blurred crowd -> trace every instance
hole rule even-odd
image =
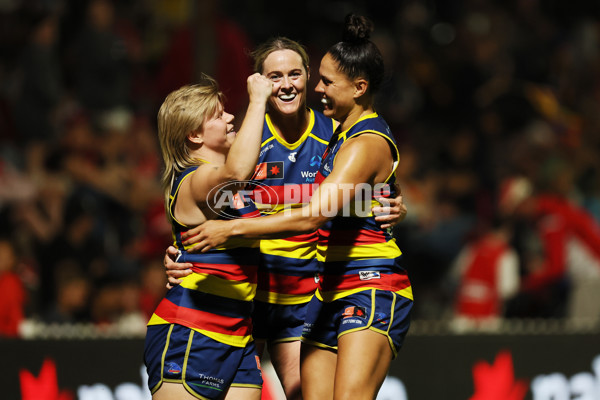
[[[480,324],[492,326],[503,318],[558,318],[600,321],[600,22],[600,5],[577,0],[567,3],[537,0],[377,1],[303,2],[291,17],[267,2],[167,0],[42,0],[36,1],[0,0],[0,334],[17,336],[19,322],[26,318],[52,323],[89,322],[99,325],[122,324],[138,334],[166,289],[162,256],[171,239],[159,183],[161,160],[156,138],[156,112],[165,95],[205,72],[216,77],[227,97],[226,108],[240,123],[246,100],[246,77],[252,72],[248,51],[256,44],[274,35],[284,35],[305,44],[311,56],[311,89],[316,83],[319,59],[337,38],[344,15],[352,10],[370,16],[375,22],[374,40],[385,56],[387,76],[376,107],[389,123],[402,151],[398,177],[409,212],[407,219],[393,229],[416,293],[414,319],[449,319],[459,328]],[[310,90],[308,103],[319,109],[317,98]]]

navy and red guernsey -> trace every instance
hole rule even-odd
[[[384,184],[366,187],[362,197],[358,196],[359,201],[351,202],[347,210],[326,223],[319,230],[319,238],[317,254],[323,270],[316,295],[322,300],[329,302],[366,289],[379,289],[391,291],[409,299],[413,298],[411,285],[405,270],[399,265],[399,259],[402,254],[390,232],[380,228],[371,211],[372,206],[378,205],[377,197],[395,197],[395,171],[400,157],[395,141],[386,122],[375,113],[361,118],[347,130],[336,133],[329,144],[316,177],[316,183],[321,184],[334,168],[335,158],[341,146],[348,140],[361,134],[375,134],[384,137],[389,143],[395,162],[391,173]]]
[[[255,204],[264,215],[281,212],[287,207],[292,208],[300,207],[308,203],[316,186],[315,179],[323,154],[333,134],[334,126],[333,120],[309,108],[309,123],[306,130],[295,143],[288,143],[279,135],[271,122],[269,114],[266,114],[259,160],[252,181],[251,187]],[[308,303],[317,286],[316,280],[319,270],[319,264],[316,259],[317,232],[313,233],[280,239],[260,240],[261,261],[258,276],[258,283],[256,299],[266,303],[287,305]]]
[[[182,283],[169,290],[151,317],[148,325],[173,324],[183,325],[215,340],[232,346],[243,347],[252,339],[252,325],[251,320],[252,302],[255,297],[259,256],[259,243],[255,240],[237,239],[229,241],[221,248],[212,249],[205,253],[188,253],[189,247],[182,245],[181,235],[191,228],[174,219],[173,210],[181,183],[196,170],[198,166],[187,169],[177,177],[173,185],[168,206],[168,211],[173,227],[174,246],[182,252],[177,262],[188,262],[193,264],[193,273],[182,279]],[[222,219],[229,219],[236,216],[241,218],[258,217],[260,213],[251,202],[234,201],[234,207],[224,210]]]

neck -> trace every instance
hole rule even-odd
[[[361,118],[365,116],[369,115],[375,112],[373,106],[363,107],[357,105],[348,113],[346,117],[340,120],[340,131],[344,131],[350,128],[354,124]]]
[[[196,159],[200,159],[209,163],[214,164],[221,165],[225,164],[226,158],[226,154],[219,153],[209,149],[205,148],[201,148],[196,151],[192,152],[192,157]]]
[[[284,115],[276,113],[269,114],[273,126],[279,135],[288,143],[294,143],[299,140],[306,130],[309,122],[309,111],[307,108],[303,108],[304,111],[291,115]]]

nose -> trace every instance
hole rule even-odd
[[[319,81],[316,86],[314,90],[318,93],[324,93],[324,86],[321,79]]]
[[[225,120],[227,123],[231,123],[234,119],[235,118],[234,115],[230,114],[226,112],[224,112]]]
[[[289,76],[285,76],[283,79],[282,83],[282,87],[287,88],[293,87],[291,78]]]

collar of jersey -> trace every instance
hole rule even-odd
[[[312,109],[308,108],[310,114],[309,117],[309,122],[307,127],[305,131],[301,136],[296,142],[290,144],[284,139],[280,136],[275,128],[272,124],[270,117],[268,113],[264,116],[268,127],[274,138],[282,145],[290,150],[294,149],[304,142],[309,135],[313,128],[315,119],[314,114]]]

